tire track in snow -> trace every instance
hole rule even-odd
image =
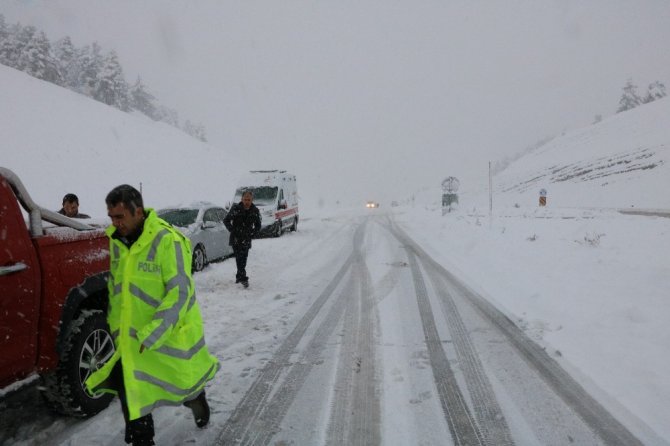
[[[239,440],[239,444],[252,445],[267,445],[280,430],[280,425],[315,364],[319,363],[327,343],[343,316],[348,299],[353,293],[353,282],[348,282],[338,296],[330,308],[324,320],[318,327],[309,343],[298,359],[293,364],[285,364],[291,368],[269,401],[261,410],[257,418],[252,420],[246,435]]]
[[[445,417],[455,445],[484,445],[484,437],[469,409],[445,353],[435,322],[422,274],[413,251],[408,249],[407,253],[411,271],[414,282],[416,295],[426,343],[428,350],[435,383]]]
[[[339,355],[335,387],[336,393],[327,434],[327,445],[378,445],[381,441],[380,425],[381,413],[379,391],[377,387],[375,346],[374,337],[378,319],[375,295],[370,274],[362,251],[365,223],[354,237],[354,246],[355,254],[353,259],[351,280],[357,290],[349,297],[343,328],[344,336],[342,348]]]
[[[576,381],[552,358],[538,345],[527,337],[512,321],[489,302],[471,290],[452,274],[433,259],[399,227],[392,223],[392,230],[399,235],[402,241],[410,247],[422,260],[426,264],[452,286],[485,318],[498,328],[516,350],[563,402],[574,411],[585,424],[607,445],[634,446],[642,445],[641,441],[637,438],[620,422],[615,418]]]
[[[480,359],[476,352],[467,330],[454,301],[447,291],[443,278],[433,269],[427,269],[424,263],[424,269],[427,273],[435,291],[440,299],[459,362],[472,402],[473,409],[484,438],[486,444],[500,446],[513,445],[514,443],[507,423]]]
[[[261,416],[268,400],[283,370],[289,362],[289,358],[304,335],[307,329],[338,286],[351,266],[354,256],[353,251],[331,281],[281,345],[274,356],[266,365],[238,404],[225,424],[217,440],[217,445],[243,444],[256,444],[251,440],[259,434],[251,431]]]
[[[289,365],[290,369],[269,401],[262,409],[259,415],[252,423],[246,436],[239,440],[240,444],[259,445],[267,445],[280,430],[280,425],[290,407],[306,380],[314,365],[318,363],[326,346],[342,317],[355,290],[356,281],[349,279],[339,293],[324,319],[319,325],[305,349],[300,355],[297,361]],[[355,265],[356,252],[354,252],[347,263],[350,269]],[[355,241],[363,229],[363,225],[359,225],[354,235]],[[338,284],[345,278],[343,277]]]

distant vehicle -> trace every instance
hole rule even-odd
[[[209,262],[228,257],[233,254],[232,248],[229,244],[229,232],[223,222],[227,212],[223,207],[207,202],[196,202],[191,205],[167,208],[161,209],[157,211],[158,216],[174,226],[190,239],[192,247],[192,271],[201,271]]]
[[[39,374],[40,382],[38,387],[48,407],[60,413],[78,417],[90,417],[108,406],[113,397],[109,394],[90,394],[84,390],[83,384],[86,378],[114,354],[114,343],[106,321],[108,294],[109,241],[102,227],[96,227],[46,209],[35,204],[18,176],[8,169],[0,167],[0,296],[0,389],[18,388],[34,374]],[[28,214],[28,222],[23,218]]]
[[[234,203],[240,202],[244,191],[253,191],[253,202],[260,209],[262,227],[261,235],[272,235],[279,238],[285,230],[296,231],[299,219],[298,200],[296,176],[284,170],[254,170],[242,178],[235,192]]]
[[[366,208],[377,208],[379,207],[379,203],[372,201],[368,201],[366,204]]]
[[[398,202],[394,200],[394,201],[391,202],[391,207],[398,207],[399,205],[399,203]]]

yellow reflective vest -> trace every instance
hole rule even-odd
[[[107,380],[115,364],[121,361],[130,420],[149,414],[154,408],[165,405],[179,405],[196,397],[219,368],[219,361],[207,351],[204,336],[204,329],[200,310],[195,298],[195,288],[191,273],[191,250],[190,241],[166,222],[159,218],[152,209],[144,209],[147,213],[142,234],[129,248],[114,236],[116,229],[113,225],[105,230],[110,239],[109,309],[107,318],[116,349],[113,357],[85,381],[87,389],[92,392],[117,392]],[[146,348],[140,353],[142,343]]]

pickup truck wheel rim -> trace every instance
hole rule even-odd
[[[89,376],[101,367],[112,356],[115,351],[113,341],[110,335],[106,330],[99,329],[90,333],[83,344],[79,360],[80,382],[83,390],[86,391],[84,383]],[[100,392],[92,395],[92,398],[98,398],[104,394]]]

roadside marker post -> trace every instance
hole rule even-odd
[[[543,207],[546,206],[547,198],[547,192],[544,188],[540,190],[539,205],[539,206]]]

